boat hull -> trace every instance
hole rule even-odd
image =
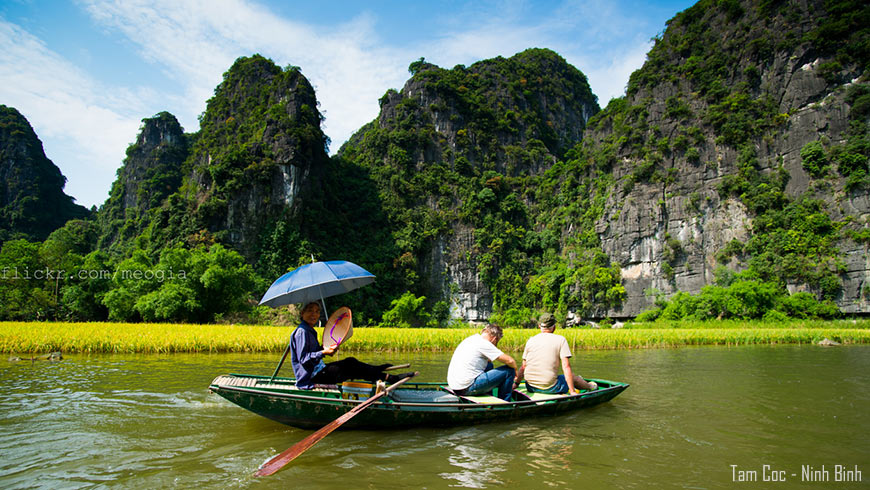
[[[560,414],[604,403],[611,400],[627,388],[628,384],[595,379],[599,386],[599,390],[574,395],[550,396],[537,400],[533,399],[510,402],[476,402],[464,397],[457,397],[445,390],[441,383],[407,383],[347,422],[341,428],[366,428],[370,429],[427,426],[439,427],[477,424]],[[278,378],[270,382],[270,377],[239,375],[218,376],[209,387],[211,391],[252,412],[283,424],[306,429],[320,428],[352,409],[364,400],[344,399],[340,390],[296,390],[292,379]]]

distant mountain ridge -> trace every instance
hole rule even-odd
[[[867,172],[870,153],[866,110],[870,54],[870,6],[854,1],[770,2],[702,1],[676,16],[650,52],[645,65],[631,76],[626,97],[609,105],[586,134],[591,145],[612,149],[614,188],[595,227],[605,253],[620,263],[628,297],[623,307],[608,314],[632,316],[653,304],[652,290],[667,294],[678,291],[697,292],[716,281],[717,270],[750,271],[754,277],[835,301],[845,312],[867,312],[868,270],[866,242],[860,237],[869,217]],[[807,157],[814,145],[823,150]]]
[[[670,299],[743,284],[782,294],[802,292],[852,313],[870,313],[870,167],[870,7],[856,1],[702,1],[675,16],[652,48],[643,67],[632,75],[625,95],[601,110],[584,74],[552,50],[533,48],[517,54],[444,70],[421,59],[409,65],[410,78],[400,90],[389,89],[380,100],[380,115],[357,131],[330,159],[314,90],[296,66],[281,68],[259,55],[237,59],[207,104],[198,133],[186,134],[169,112],[145,119],[106,202],[97,212],[101,248],[120,260],[138,249],[155,258],[168,246],[221,243],[240,252],[266,281],[313,257],[353,259],[379,276],[375,285],[347,296],[360,310],[359,320],[378,318],[404,292],[423,297],[432,318],[528,324],[540,310],[553,310],[562,318],[633,317]],[[688,315],[750,315],[700,303]]]
[[[446,70],[420,60],[409,67],[413,75],[400,92],[389,90],[381,100],[380,117],[360,130],[338,151],[340,156],[369,170],[384,200],[384,205],[397,239],[396,246],[402,255],[395,261],[404,271],[407,287],[449,304],[452,316],[483,322],[497,307],[492,288],[519,289],[535,269],[534,256],[557,244],[559,231],[546,230],[543,246],[535,210],[538,200],[535,185],[546,172],[581,140],[586,121],[600,109],[584,75],[551,50],[529,49],[510,58],[498,58]]]
[[[22,238],[35,241],[45,240],[49,234],[68,220],[86,218],[91,214],[88,209],[74,203],[74,199],[63,192],[66,180],[56,165],[46,157],[41,143],[26,118],[13,108],[0,105],[0,244],[8,240]]]

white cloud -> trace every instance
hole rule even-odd
[[[389,88],[402,83],[407,58],[393,49],[379,47],[373,42],[377,37],[372,18],[364,16],[328,32],[322,32],[303,24],[278,17],[261,6],[239,0],[225,0],[209,2],[145,1],[89,0],[84,4],[92,17],[106,27],[119,30],[135,43],[144,58],[162,67],[168,75],[177,79],[186,87],[186,97],[190,102],[178,116],[186,128],[194,129],[193,115],[201,113],[222,75],[237,57],[260,53],[271,58],[280,65],[296,64],[316,88],[321,107],[326,116],[324,129],[334,142],[333,150],[354,131],[377,115],[377,100]]]
[[[168,92],[138,87],[105,86],[48,48],[43,42],[20,28],[0,20],[0,75],[5,82],[0,88],[0,102],[16,106],[33,123],[49,154],[70,180],[66,191],[87,205],[103,203],[127,145],[133,141],[141,119],[164,109],[176,115],[187,131],[198,130],[197,118],[235,58],[260,52],[280,65],[297,64],[315,87],[325,117],[324,130],[333,139],[332,152],[355,131],[378,115],[378,100],[388,88],[400,88],[407,78],[407,64],[421,56],[446,68],[500,55],[509,56],[533,46],[553,49],[586,74],[601,104],[623,94],[629,74],[642,65],[649,43],[648,26],[625,7],[602,0],[566,1],[544,11],[538,6],[536,21],[527,20],[529,5],[521,1],[470,3],[429,21],[413,44],[393,45],[379,33],[388,32],[393,22],[421,20],[363,14],[340,25],[315,26],[280,17],[263,6],[248,0],[156,0],[79,0],[79,4],[110,37],[119,34],[131,43],[140,58],[178,85]]]
[[[472,29],[456,26],[455,31],[445,33],[443,37],[420,47],[421,53],[429,61],[448,68],[460,63],[466,64],[500,55],[507,57],[531,47],[549,48],[557,52],[586,75],[593,92],[603,107],[612,98],[624,95],[627,82],[631,73],[642,66],[651,44],[645,31],[649,29],[647,20],[609,1],[598,0],[567,1],[557,7],[539,23],[529,23],[514,6],[508,5],[511,15],[495,15],[498,5],[490,6],[493,10],[481,16],[489,21],[475,23]]]
[[[540,27],[526,27],[501,23],[493,23],[470,30],[453,32],[425,48],[428,53],[433,54],[426,59],[450,69],[455,64],[467,64],[501,55],[507,57],[532,47],[545,47],[549,43],[546,36]]]
[[[142,107],[135,102],[143,97],[134,90],[107,90],[60,56],[46,47],[44,43],[19,27],[0,20],[0,95],[0,102],[14,107],[26,117],[42,141],[47,155],[69,180],[64,192],[75,197],[83,205],[102,204],[126,149],[134,136],[141,117]]]
[[[566,55],[566,60],[575,66],[583,66],[587,67],[584,71],[594,92],[598,97],[599,104],[602,108],[606,106],[610,99],[625,95],[626,86],[632,72],[640,68],[645,61],[647,53],[651,47],[649,42],[638,45],[632,49],[626,47],[618,56],[608,63],[607,60],[589,60],[582,56],[575,59],[570,55]]]

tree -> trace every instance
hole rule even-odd
[[[109,309],[109,318],[113,320],[133,321],[139,319],[153,321],[209,322],[214,320],[216,315],[241,311],[248,308],[249,291],[253,290],[257,284],[257,279],[250,265],[246,264],[241,255],[216,243],[208,248],[201,246],[194,249],[187,249],[179,246],[164,249],[158,262],[152,265],[141,251],[134,252],[134,256],[120,263],[113,281],[114,287],[104,297],[104,303]]]
[[[813,177],[821,177],[826,173],[829,167],[829,162],[822,144],[818,141],[812,141],[803,146],[800,152],[803,168]]]
[[[424,304],[426,299],[424,296],[416,297],[412,292],[405,292],[401,297],[392,301],[389,310],[384,313],[383,318],[383,325],[389,327],[407,328],[427,326],[431,317],[430,313],[426,311]]]
[[[413,76],[423,68],[427,64],[424,57],[420,57],[417,61],[412,62],[409,66],[408,71]]]
[[[54,273],[47,268],[39,253],[40,244],[21,239],[5,242],[0,250],[0,319],[9,320],[44,320],[54,317],[57,304],[57,298],[55,290],[56,280]]]

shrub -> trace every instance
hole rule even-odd
[[[781,308],[790,316],[794,318],[834,318],[840,316],[841,312],[834,303],[828,300],[820,302],[811,294],[807,292],[798,292],[781,299]]]
[[[656,308],[644,311],[635,318],[634,321],[639,322],[650,322],[654,321],[659,318],[662,312],[662,308]]]
[[[699,294],[695,295],[679,291],[667,301],[657,301],[659,308],[645,312],[637,317],[636,321],[651,321],[657,318],[672,320],[694,319],[698,320],[731,318],[740,319],[762,319],[766,321],[782,321],[788,318],[835,318],[842,315],[836,304],[829,300],[819,301],[810,293],[802,292],[789,296],[784,288],[774,283],[757,280],[746,273],[734,275],[735,279],[726,286],[720,285],[704,286]]]
[[[777,323],[784,322],[788,320],[788,316],[780,311],[776,310],[768,310],[761,319],[766,322]]]
[[[700,159],[700,151],[695,147],[691,147],[686,150],[685,156],[688,161],[692,163],[697,163]]]
[[[818,74],[830,84],[834,84],[838,82],[840,77],[840,73],[844,67],[837,61],[832,61],[819,64]]]
[[[491,321],[504,327],[534,328],[536,324],[535,313],[531,308],[522,307],[520,308],[512,308],[508,309],[503,312],[492,314]]]
[[[425,327],[429,322],[431,317],[430,313],[426,311],[424,304],[426,299],[425,296],[418,297],[410,292],[405,292],[402,296],[390,302],[390,309],[383,314],[383,325],[387,327],[407,328],[416,327]]]
[[[819,141],[812,141],[803,146],[800,151],[800,155],[802,159],[802,166],[812,177],[817,178],[823,176],[827,171],[829,167],[829,163],[824,149]]]

